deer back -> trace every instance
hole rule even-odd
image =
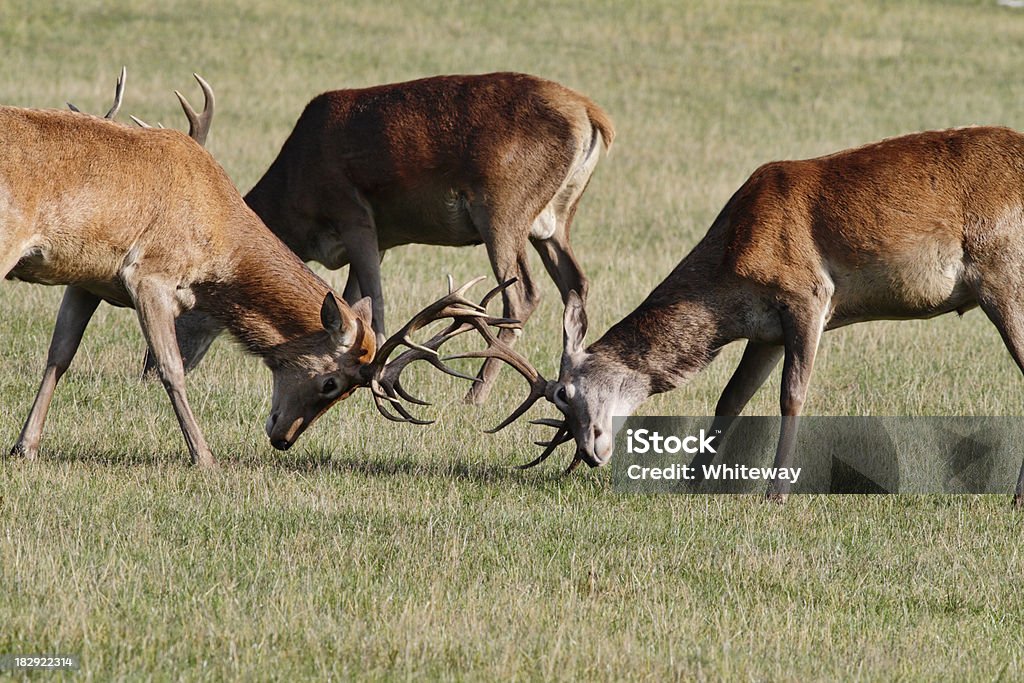
[[[459,201],[497,193],[517,193],[546,201],[559,189],[580,153],[592,147],[591,130],[596,128],[607,147],[615,134],[609,118],[588,98],[554,82],[522,74],[500,73],[470,76],[440,76],[403,83],[322,93],[308,104],[271,167],[245,198],[271,229],[306,261],[318,258],[317,233],[338,218],[336,207],[348,204],[371,204],[382,249],[408,242],[457,245],[479,242],[478,235],[442,234],[434,226],[444,223]]]

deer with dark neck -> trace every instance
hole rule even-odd
[[[858,322],[883,319],[920,319],[980,307],[999,331],[1014,361],[1024,371],[1024,136],[1006,128],[974,127],[909,135],[810,160],[771,163],[759,168],[728,202],[702,240],[640,306],[585,349],[586,317],[580,297],[569,296],[564,319],[564,348],[558,381],[545,381],[527,361],[509,348],[493,344],[483,353],[512,363],[531,383],[530,396],[499,428],[518,418],[542,396],[554,403],[565,419],[540,421],[559,430],[535,463],[548,456],[559,443],[576,440],[575,461],[599,467],[611,459],[613,447],[612,416],[629,416],[648,396],[673,389],[704,368],[728,342],[747,339],[746,351],[715,407],[719,429],[737,416],[783,357],[780,409],[783,418],[774,466],[789,467],[821,335],[825,331]],[[772,481],[769,497],[784,500],[789,483]],[[1016,485],[1015,503],[1024,504],[1024,467]]]

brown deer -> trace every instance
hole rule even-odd
[[[571,290],[586,298],[587,282],[569,244],[569,231],[577,205],[596,167],[602,147],[610,147],[615,133],[609,117],[588,98],[556,83],[524,74],[499,73],[483,75],[438,77],[362,89],[330,91],[311,100],[272,165],[244,199],[270,229],[304,261],[316,261],[333,270],[350,264],[344,296],[349,301],[368,295],[372,301],[374,329],[380,338],[385,332],[380,260],[389,248],[411,243],[457,246],[485,244],[498,282],[516,281],[503,291],[504,317],[526,322],[539,302],[539,292],[527,265],[527,242],[532,244],[565,300]],[[176,328],[187,370],[197,365],[223,326],[214,318],[197,311],[182,315]],[[501,364],[487,360],[467,398],[481,404],[486,399]],[[519,330],[506,329],[500,335],[510,345]]]
[[[186,399],[183,364],[175,337],[174,320],[183,311],[196,310],[213,318],[251,353],[261,357],[273,373],[272,407],[266,430],[273,447],[286,450],[327,409],[360,386],[371,386],[381,412],[393,405],[404,418],[414,422],[398,401],[408,395],[401,387],[398,375],[409,362],[423,358],[453,375],[436,357],[439,344],[468,328],[467,318],[481,318],[506,328],[512,323],[487,317],[482,306],[466,300],[464,286],[426,308],[377,351],[368,299],[349,306],[268,230],[246,204],[218,164],[194,140],[175,130],[138,130],[111,121],[77,113],[0,107],[0,268],[0,277],[51,285],[68,285],[59,311],[40,390],[12,454],[35,458],[54,388],[71,363],[90,318],[101,301],[134,308],[195,464],[211,465],[215,462]],[[410,340],[413,332],[440,318],[454,318],[453,326],[421,346]],[[388,356],[403,344],[413,347],[388,363]],[[208,128],[209,116],[196,119]]]
[[[819,339],[824,331],[867,320],[926,318],[980,306],[998,330],[1017,365],[1024,371],[1024,135],[1001,127],[973,127],[913,134],[814,159],[770,163],[759,168],[730,199],[705,236],[644,302],[587,348],[583,344],[587,323],[582,299],[570,294],[564,317],[564,347],[558,381],[546,381],[526,360],[492,337],[488,350],[474,354],[507,360],[531,382],[530,396],[498,429],[519,417],[542,396],[555,404],[565,419],[538,421],[559,430],[534,465],[548,456],[558,444],[575,438],[576,452],[571,468],[582,461],[593,467],[607,464],[613,452],[613,415],[628,416],[649,396],[675,388],[707,366],[723,346],[737,339],[748,339],[743,357],[717,403],[715,429],[728,426],[783,357],[780,409],[783,417],[775,461],[776,467],[789,467]],[[768,497],[783,501],[788,482],[773,481]],[[1024,467],[1015,490],[1015,504],[1024,505]]]

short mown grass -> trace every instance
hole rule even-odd
[[[386,423],[362,394],[327,415],[288,453],[272,451],[261,429],[269,404],[269,372],[223,339],[188,383],[191,403],[222,466],[214,472],[192,470],[164,390],[138,380],[143,344],[133,312],[102,306],[53,404],[39,461],[0,461],[0,652],[77,652],[87,679],[707,679],[1017,679],[1024,675],[1024,516],[1011,510],[1008,496],[797,496],[781,509],[755,497],[637,496],[614,494],[607,471],[561,476],[555,465],[524,473],[510,467],[533,457],[540,429],[521,424],[492,437],[480,432],[517,404],[526,389],[508,370],[485,408],[462,406],[463,384],[417,368],[412,384],[436,404],[422,411],[439,422],[424,428]],[[517,70],[546,76],[588,93],[614,116],[620,137],[594,177],[577,217],[572,243],[591,280],[591,340],[634,307],[696,242],[734,189],[763,161],[816,155],[912,130],[980,123],[1024,127],[1024,14],[989,2],[828,3],[748,2],[427,3],[309,2],[122,3],[9,0],[0,7],[0,103],[106,111],[118,68],[129,66],[125,112],[181,128],[174,87],[197,99],[190,74],[196,70],[214,86],[219,104],[209,147],[244,192],[269,165],[306,101],[318,92],[442,73]],[[856,326],[826,335],[812,384],[808,413],[843,415],[1020,415],[1023,380],[983,314]],[[37,388],[61,291],[6,281],[0,285],[0,446],[13,444]],[[383,261],[391,327],[443,291],[445,273],[463,279],[490,272],[484,251],[413,246],[396,250]],[[732,346],[691,385],[645,403],[645,414],[708,415],[740,354]],[[520,345],[546,374],[556,370],[561,341],[558,293],[545,278],[542,302]],[[757,395],[748,412],[771,415],[777,410],[777,376]],[[340,287],[345,273],[327,274]]]

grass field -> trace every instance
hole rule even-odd
[[[357,395],[326,416],[287,454],[271,450],[261,428],[269,406],[269,372],[223,339],[189,383],[190,401],[222,466],[215,472],[193,471],[164,390],[138,381],[143,345],[133,312],[102,306],[54,400],[38,462],[0,461],[0,653],[80,653],[85,679],[722,679],[1019,679],[1024,676],[1024,516],[1010,510],[1009,497],[796,497],[780,508],[753,497],[618,496],[604,470],[563,477],[555,465],[524,473],[510,467],[533,457],[538,429],[519,424],[493,437],[479,433],[518,403],[526,388],[508,370],[484,409],[460,405],[464,386],[419,369],[415,386],[438,399],[431,428],[390,424],[377,415],[367,395]],[[200,100],[190,74],[197,70],[216,88],[218,111],[208,148],[246,191],[275,156],[306,101],[320,91],[444,73],[519,70],[551,78],[588,93],[613,116],[620,137],[596,174],[577,216],[573,244],[592,282],[589,311],[593,339],[638,304],[700,237],[734,189],[765,160],[813,156],[904,132],[968,124],[1002,124],[1024,130],[1024,14],[989,2],[690,2],[480,3],[269,1],[125,3],[7,0],[0,7],[0,103],[106,111],[119,66],[129,67],[125,112],[183,127],[172,88]],[[825,336],[807,406],[810,415],[1020,415],[1024,383],[991,325],[977,310],[959,318],[855,326]],[[13,445],[41,375],[61,289],[0,283],[0,447]],[[390,253],[383,263],[390,321],[398,321],[441,293],[446,272],[462,279],[490,272],[483,250],[409,247]],[[732,346],[691,385],[645,403],[644,414],[708,415],[740,354]],[[544,278],[544,299],[520,345],[546,374],[558,367],[561,307],[554,286]],[[777,374],[748,407],[752,414],[774,414],[778,399]],[[345,273],[325,275],[340,288]]]

